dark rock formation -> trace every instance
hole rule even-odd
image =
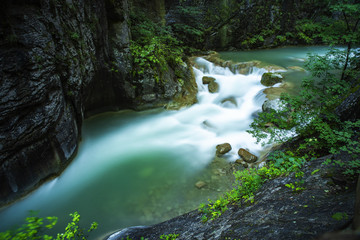
[[[357,85],[358,89],[352,93],[337,107],[336,112],[337,115],[340,116],[341,120],[345,121],[348,120],[353,121],[359,119],[360,119],[360,87],[358,86]]]
[[[353,215],[355,199],[354,183],[342,175],[340,170],[329,165],[322,165],[326,157],[308,163],[304,171],[303,184],[304,190],[296,193],[285,185],[300,180],[293,175],[280,178],[266,182],[255,196],[255,203],[251,205],[245,203],[241,205],[233,205],[217,219],[211,222],[201,223],[201,213],[194,211],[154,226],[129,228],[113,235],[108,239],[124,239],[128,236],[132,239],[139,239],[143,237],[147,239],[158,239],[161,234],[179,234],[178,239],[204,239],[208,240],[217,239],[272,239],[276,240],[289,239],[313,239],[326,232],[340,229],[348,224]],[[340,218],[333,217],[338,213],[346,217]]]
[[[81,0],[77,1],[39,0],[30,1],[20,0],[3,0],[0,12],[0,98],[0,206],[22,195],[32,189],[43,180],[52,175],[57,174],[65,167],[76,151],[81,134],[81,129],[83,118],[102,111],[124,108],[140,109],[144,108],[162,106],[177,95],[179,100],[184,99],[185,103],[195,100],[191,96],[195,90],[191,72],[187,66],[179,66],[175,69],[169,68],[159,81],[145,74],[143,79],[134,79],[130,73],[132,63],[129,47],[131,36],[128,25],[131,0],[112,1],[108,0]],[[181,84],[176,75],[183,75]]]

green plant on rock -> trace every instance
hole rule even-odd
[[[343,212],[336,212],[336,213],[332,215],[332,218],[335,220],[340,221],[344,219],[347,220],[348,218],[348,217],[347,213]]]
[[[164,234],[160,236],[160,239],[165,240],[175,240],[181,235],[179,234],[168,234],[166,235]]]
[[[285,184],[285,186],[291,189],[294,193],[298,193],[303,191],[304,189],[305,191],[305,187],[302,187],[302,186],[304,182],[302,181],[295,181],[297,182]]]
[[[304,157],[299,157],[295,156],[293,152],[287,151],[286,153],[279,151],[275,151],[270,154],[267,158],[268,162],[268,166],[269,165],[275,169],[279,169],[281,174],[286,174],[290,172],[298,172],[303,166],[306,162],[306,158]]]
[[[238,204],[245,203],[250,204],[254,203],[254,195],[267,180],[276,178],[281,176],[285,176],[293,172],[295,172],[299,177],[303,175],[303,173],[299,171],[305,162],[305,158],[297,157],[291,152],[284,153],[280,152],[273,152],[269,158],[268,165],[259,169],[252,168],[234,172],[235,180],[233,189],[225,193],[225,194],[214,201],[209,199],[207,204],[201,204],[199,208],[199,212],[202,213],[202,222],[206,222],[209,220],[214,220],[221,216],[228,208],[228,204]]]

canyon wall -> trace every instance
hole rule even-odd
[[[81,126],[85,117],[101,112],[125,108],[140,109],[162,106],[174,97],[186,95],[187,91],[183,86],[188,84],[178,82],[173,69],[170,66],[160,81],[155,80],[152,75],[146,75],[141,79],[136,79],[131,75],[132,63],[129,46],[131,38],[131,32],[129,28],[129,16],[132,2],[125,0],[13,0],[4,0],[0,12],[1,23],[0,28],[0,158],[0,205],[5,204],[25,194],[50,177],[58,174],[64,169],[76,152],[81,136]],[[177,66],[181,72],[191,80],[191,71],[185,66]],[[158,4],[158,10],[162,11],[163,5]]]

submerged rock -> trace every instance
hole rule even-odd
[[[200,189],[206,186],[206,183],[203,181],[199,181],[195,183],[195,188],[196,186],[199,190]]]
[[[249,166],[248,162],[247,164],[243,159],[238,159],[234,162],[238,164],[239,164],[245,168],[248,168]]]
[[[218,156],[228,153],[230,151],[231,151],[232,148],[230,144],[228,143],[222,143],[224,144],[220,144],[216,146],[216,155]]]
[[[285,82],[287,83],[283,83],[279,86],[275,86],[264,89],[263,93],[267,95],[265,96],[270,100],[272,100],[280,98],[281,94],[284,93],[288,92],[293,91],[294,85],[293,83]]]
[[[261,80],[261,84],[265,86],[272,86],[278,83],[282,82],[283,76],[278,73],[277,73],[268,72],[263,74]]]
[[[303,68],[299,66],[291,66],[289,67],[288,68],[288,69],[296,71],[305,72],[307,71]]]
[[[230,106],[228,105],[236,107],[238,106],[237,103],[236,99],[234,97],[231,97],[224,99],[220,102],[225,106]]]
[[[248,151],[242,148],[240,148],[238,152],[238,155],[247,163],[253,163],[257,161],[257,156],[256,156],[252,154]]]

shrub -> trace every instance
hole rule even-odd
[[[202,219],[203,223],[209,220],[214,220],[222,215],[228,208],[228,204],[254,203],[254,194],[258,191],[265,181],[276,178],[281,176],[285,176],[295,171],[299,177],[303,175],[303,173],[299,171],[305,162],[305,157],[297,157],[291,152],[284,153],[279,151],[273,153],[268,157],[269,161],[266,167],[263,167],[259,169],[252,168],[234,172],[235,182],[233,189],[227,192],[217,200],[213,201],[209,199],[207,204],[201,204],[198,211],[203,214]]]
[[[87,234],[96,229],[98,225],[96,222],[93,222],[88,230],[84,229],[79,226],[80,216],[77,212],[71,213],[72,221],[68,223],[65,229],[65,233],[58,233],[56,237],[50,236],[45,234],[46,230],[52,229],[56,225],[58,218],[56,217],[51,217],[41,218],[36,216],[37,212],[30,211],[30,216],[25,219],[26,223],[20,227],[16,229],[12,230],[8,230],[0,233],[0,239],[5,240],[33,240],[37,239],[52,240],[52,239],[61,240],[77,239],[86,240],[87,238]],[[43,225],[45,221],[47,224]]]

